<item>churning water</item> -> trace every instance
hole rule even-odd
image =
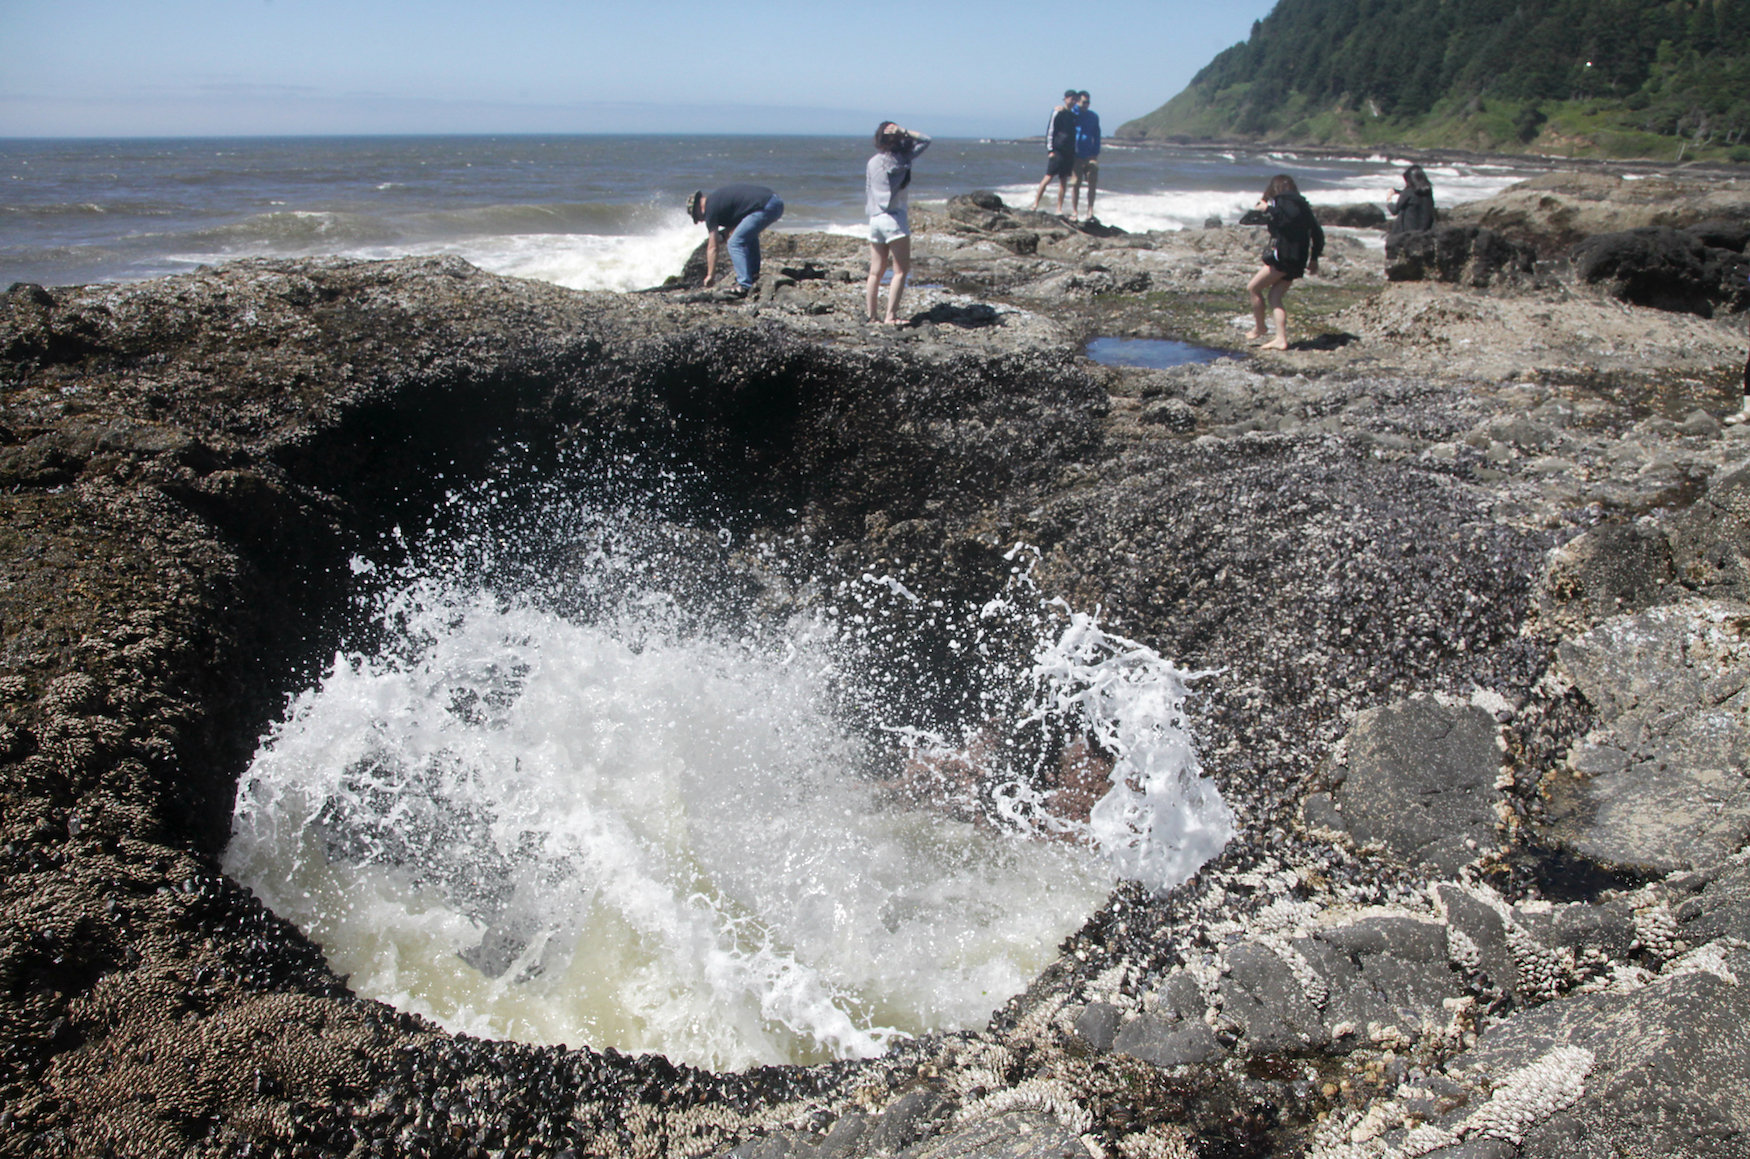
[[[1037,599],[1018,550],[1009,586],[977,606],[954,608],[882,575],[824,587],[806,575],[785,599],[734,608],[712,559],[778,569],[783,546],[746,544],[627,510],[560,500],[488,532],[465,533],[379,585],[371,651],[338,655],[321,683],[296,698],[241,780],[225,869],[313,938],[354,990],[474,1035],[646,1051],[717,1069],[875,1054],[897,1035],[978,1025],[1029,981],[1123,875],[1159,888],[1183,879],[1226,842],[1232,818],[1198,766],[1180,715],[1187,677],[1145,647],[1103,633],[1092,618]],[[909,667],[923,654],[954,658],[951,675]]]

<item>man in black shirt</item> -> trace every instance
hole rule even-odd
[[[718,245],[725,238],[740,293],[746,294],[757,282],[761,263],[759,234],[783,215],[784,203],[773,190],[762,186],[747,184],[732,184],[707,193],[696,191],[689,200],[688,211],[693,221],[706,223],[708,234],[705,286],[710,287],[715,279]]]
[[[1047,187],[1054,177],[1058,183],[1056,211],[1061,216],[1068,179],[1074,171],[1077,121],[1076,110],[1078,90],[1070,89],[1064,93],[1062,104],[1052,109],[1047,130],[1048,154],[1047,173],[1038,188],[1032,209],[1037,210]]]

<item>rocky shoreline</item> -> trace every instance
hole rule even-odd
[[[1750,862],[1750,432],[1719,421],[1739,404],[1744,304],[1706,297],[1735,252],[1709,221],[1750,222],[1750,189],[1680,178],[1584,178],[1519,188],[1448,218],[1463,259],[1391,281],[1377,232],[1333,228],[1324,274],[1290,295],[1293,350],[1246,355],[1236,321],[1262,236],[1237,227],[1131,237],[965,196],[920,221],[910,327],[889,331],[861,323],[863,243],[821,235],[772,236],[758,295],[726,302],[686,284],[640,295],[594,295],[488,276],[458,261],[244,263],[139,285],[7,291],[0,319],[0,1155],[711,1155],[1512,1157],[1750,1154]],[[333,651],[352,593],[349,554],[430,513],[511,444],[541,462],[595,447],[672,453],[699,467],[751,535],[808,538],[845,575],[877,565],[944,594],[984,591],[1017,541],[1037,548],[1039,584],[1188,667],[1216,669],[1193,703],[1205,765],[1239,815],[1242,836],[1190,882],[1160,898],[1124,886],[987,1030],[917,1039],[874,1061],[714,1075],[643,1057],[472,1040],[350,994],[308,941],[217,870],[237,773],[284,697]],[[1634,276],[1587,273],[1571,238],[1639,230],[1685,233],[1701,255],[1675,274],[1710,315],[1639,306]],[[1099,366],[1080,356],[1090,337],[1171,338],[1234,351],[1236,357],[1162,370]],[[1529,265],[1478,264],[1482,229],[1532,251]],[[806,599],[777,577],[748,575],[765,599]]]

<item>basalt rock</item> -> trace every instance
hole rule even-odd
[[[1486,227],[1516,242],[1530,245],[1541,258],[1555,258],[1588,236],[1651,227],[1683,228],[1716,221],[1750,221],[1750,188],[1738,180],[1701,180],[1675,174],[1631,179],[1618,174],[1560,170],[1521,182],[1494,197],[1441,210],[1447,224]]]
[[[1481,287],[1531,278],[1535,271],[1535,255],[1531,249],[1487,228],[1447,225],[1428,230],[1388,235],[1386,249],[1388,279],[1395,282],[1430,280]]]
[[[1321,225],[1350,228],[1369,229],[1385,229],[1386,215],[1382,207],[1374,203],[1360,203],[1332,206],[1315,206],[1315,215]]]
[[[1716,478],[1693,505],[1669,523],[1674,567],[1687,588],[1710,595],[1750,603],[1750,465]]]
[[[1591,530],[1552,551],[1540,585],[1537,613],[1542,626],[1556,634],[1579,634],[1610,617],[1639,611],[1667,600],[1676,578],[1670,535],[1651,520],[1624,523],[1610,523]]]
[[[1750,1131],[1750,1100],[1741,1093],[1750,1078],[1750,1048],[1740,1030],[1750,1018],[1750,990],[1738,984],[1739,971],[1750,968],[1750,955],[1740,948],[1719,947],[1641,987],[1579,996],[1518,1014],[1485,1032],[1474,1047],[1448,1064],[1447,1073],[1461,1077],[1486,1071],[1505,1078],[1482,1105],[1432,1121],[1427,1127],[1458,1139],[1490,1138],[1514,1145],[1528,1159],[1552,1159],[1579,1154],[1733,1154]]]
[[[1737,218],[1715,218],[1684,227],[1684,231],[1709,247],[1743,254],[1750,241],[1750,214]]]
[[[1555,807],[1552,836],[1586,858],[1608,866],[1660,873],[1718,866],[1750,840],[1750,646],[1750,606],[1707,601],[1661,606],[1610,621],[1557,649],[1561,671],[1597,710],[1597,726],[1570,750],[1567,774],[1551,773],[1549,790]]]
[[[1060,240],[1076,235],[1105,239],[1126,237],[1128,233],[1121,228],[1104,224],[1093,218],[1075,220],[1055,214],[1008,207],[997,194],[989,191],[977,191],[949,198],[944,228],[965,236],[990,240],[1018,255],[1024,256],[1036,253],[1041,242]]]
[[[1576,245],[1570,257],[1578,279],[1599,286],[1616,299],[1657,309],[1693,313],[1710,318],[1717,306],[1737,310],[1750,300],[1750,286],[1745,285],[1750,263],[1738,253],[1709,246],[1693,233],[1658,226],[1622,232],[1594,235]]]
[[[1433,866],[1448,875],[1494,847],[1496,814],[1493,788],[1502,764],[1497,725],[1489,713],[1472,706],[1450,707],[1424,697],[1363,713],[1350,729],[1342,755],[1334,759],[1328,778],[1337,786],[1330,795],[1310,798],[1306,807],[1307,823],[1342,832],[1357,842],[1381,841],[1393,856]]]

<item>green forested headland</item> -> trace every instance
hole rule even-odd
[[[1611,157],[1750,159],[1750,0],[1281,0],[1267,18],[1254,24],[1250,38],[1217,55],[1182,92],[1155,112],[1118,127],[1118,138],[1186,141],[1215,139],[1340,146],[1358,144]]]

